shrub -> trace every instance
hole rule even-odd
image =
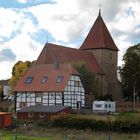
[[[50,120],[45,119],[41,120],[35,122],[35,126],[38,127],[48,128],[52,127],[56,127],[64,129],[66,128],[71,129],[77,129],[84,130],[88,129],[96,131],[108,131],[109,129],[113,131],[129,133],[134,133],[139,132],[140,128],[140,120],[132,121],[131,121],[128,119],[121,118],[117,118],[117,119],[113,121],[109,120],[96,120],[92,118],[88,118],[80,116],[73,115],[69,115],[67,116],[58,116]]]

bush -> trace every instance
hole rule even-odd
[[[112,131],[122,132],[129,133],[134,133],[139,132],[140,128],[140,120],[135,121],[131,121],[128,119],[120,118],[119,120],[117,117],[117,119],[113,121],[109,120],[96,120],[92,118],[88,118],[80,116],[72,115],[68,115],[70,116],[59,116],[54,118],[50,120],[45,119],[35,122],[35,126],[38,127],[48,128],[52,127],[56,127],[64,129],[66,128],[71,129],[77,129],[84,130],[88,129],[96,131],[108,131],[110,129]]]

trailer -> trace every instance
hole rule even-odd
[[[4,112],[0,112],[0,129],[10,127],[12,124],[12,115],[10,113]]]
[[[94,101],[93,104],[93,109],[92,109],[94,113],[101,113],[105,114],[114,113],[116,112],[116,103],[113,101]]]

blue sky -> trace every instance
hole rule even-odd
[[[0,6],[6,8],[16,8],[20,9],[21,8],[25,8],[35,6],[41,4],[53,4],[56,2],[52,0],[0,0]]]
[[[115,42],[119,49],[119,54],[118,65],[123,65],[122,57],[126,50],[129,46],[134,45],[140,42],[140,12],[139,8],[140,2],[139,0],[119,0],[115,1],[111,0],[103,0],[97,1],[89,0],[0,0],[0,79],[6,79],[11,77],[12,68],[16,62],[20,60],[24,61],[29,60],[31,61],[36,60],[39,54],[43,48],[46,42],[48,42],[67,46],[77,48],[79,48],[90,29],[96,19],[98,15],[99,7],[99,2],[101,1],[102,5],[102,10],[101,14]]]

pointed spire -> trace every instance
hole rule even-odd
[[[99,13],[98,16],[101,16],[101,9],[99,9]]]
[[[107,28],[102,18],[101,13],[101,9],[99,9],[99,14],[95,22],[87,36],[82,45],[82,46],[79,48],[84,50],[95,49],[109,49],[113,50],[118,51],[118,49]]]
[[[101,14],[102,4],[100,0],[98,7],[99,5],[99,15],[97,16],[101,16]]]

